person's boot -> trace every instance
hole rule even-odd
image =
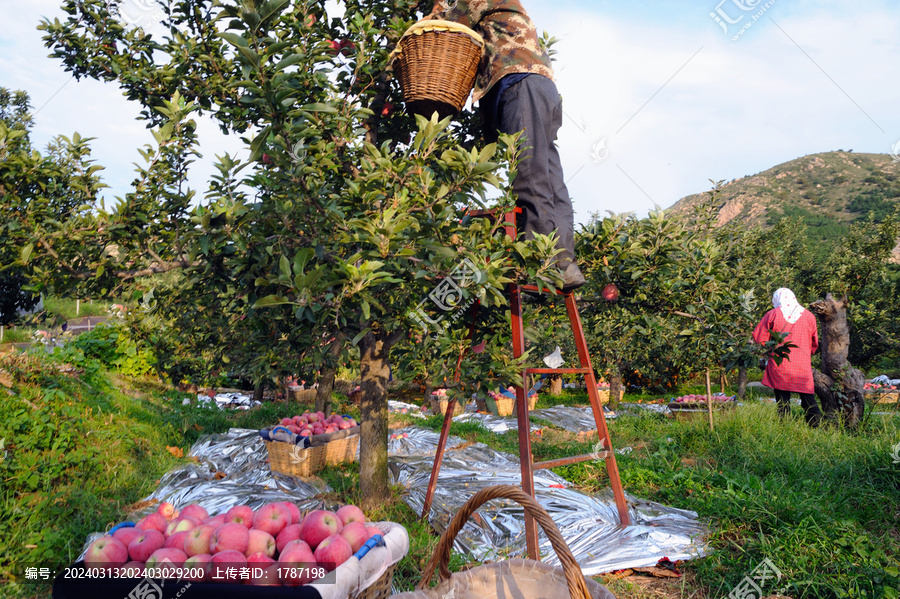
[[[586,282],[585,278],[577,264],[572,260],[562,271],[564,284],[562,290],[565,293],[569,293],[583,286]]]

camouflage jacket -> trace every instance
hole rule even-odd
[[[505,75],[516,73],[535,73],[554,79],[549,56],[540,45],[535,27],[519,0],[435,0],[433,12],[428,17],[459,23],[474,30],[484,38],[485,52],[476,77],[473,100],[477,102]]]

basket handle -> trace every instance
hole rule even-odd
[[[440,580],[450,579],[449,560],[453,543],[457,535],[471,515],[486,502],[494,499],[503,498],[514,500],[525,508],[542,527],[562,565],[567,582],[571,599],[592,599],[579,566],[559,530],[549,515],[538,502],[520,488],[512,485],[497,485],[481,489],[467,501],[453,518],[438,543],[431,559],[423,571],[422,579],[417,588],[423,590],[431,580],[436,569],[440,569]]]

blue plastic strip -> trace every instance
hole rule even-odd
[[[371,538],[359,549],[355,555],[356,559],[361,559],[372,549],[376,547],[385,545],[383,535],[376,535]]]
[[[111,535],[115,532],[120,529],[125,528],[135,527],[136,526],[135,522],[127,521],[119,524],[114,527],[105,534]]]

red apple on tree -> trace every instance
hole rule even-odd
[[[602,297],[609,302],[617,302],[619,295],[619,290],[615,284],[610,283],[606,285],[603,289],[601,293]]]

